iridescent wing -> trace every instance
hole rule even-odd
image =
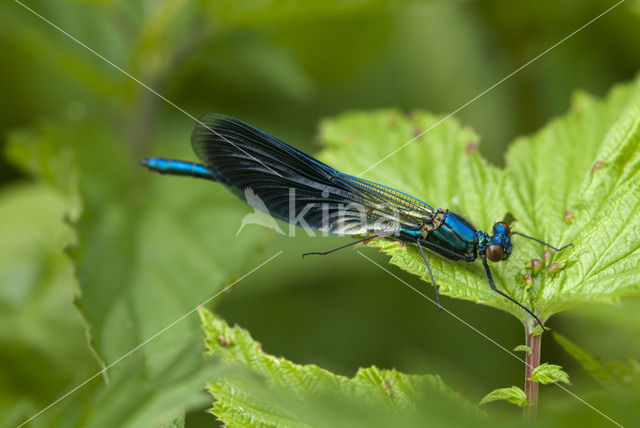
[[[200,119],[192,134],[192,146],[200,160],[209,168],[216,179],[245,201],[249,193],[253,199],[257,197],[270,214],[291,223],[325,232],[350,235],[383,232],[393,232],[405,229],[415,229],[433,217],[432,207],[406,194],[385,186],[340,172],[295,148],[235,118],[218,114],[208,114]]]

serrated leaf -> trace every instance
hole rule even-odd
[[[538,313],[544,319],[559,311],[588,302],[616,302],[621,296],[640,294],[640,249],[640,191],[640,79],[632,83],[615,87],[604,101],[579,93],[575,98],[571,112],[553,122],[531,137],[519,138],[508,151],[506,169],[502,170],[489,165],[474,148],[479,137],[450,118],[442,123],[440,117],[418,112],[408,117],[396,111],[381,111],[373,113],[351,113],[323,123],[320,137],[327,147],[321,158],[346,173],[357,174],[366,170],[364,177],[410,194],[435,207],[448,208],[464,216],[480,229],[489,231],[494,223],[510,212],[517,218],[516,229],[557,246],[572,242],[574,246],[554,255],[554,262],[563,269],[541,271],[532,287],[523,287],[521,282],[527,261],[544,256],[545,247],[521,237],[513,237],[514,249],[509,261],[491,264],[496,286]],[[503,309],[524,320],[531,318],[519,308],[491,290],[480,263],[453,262],[430,252],[428,256],[441,293]],[[373,241],[370,245],[378,247],[391,256],[392,263],[429,281],[428,272],[415,246],[398,247],[391,239]],[[575,215],[569,223],[562,220],[569,209]],[[592,171],[593,164],[602,160],[600,170]],[[607,221],[597,214],[606,213]]]
[[[72,300],[78,289],[71,261],[63,249],[77,241],[74,232],[64,220],[65,213],[70,209],[69,201],[58,191],[42,183],[21,183],[4,187],[0,193],[0,357],[3,369],[0,374],[0,419],[5,426],[17,426],[69,389],[69,380],[92,374],[99,369],[86,345],[86,340],[82,321],[77,311],[72,310]],[[73,407],[73,403],[63,402],[39,418],[34,427],[55,425],[53,421],[61,414]]]
[[[135,356],[126,364],[122,375],[112,380],[108,387],[100,389],[92,398],[91,403],[83,412],[83,421],[86,426],[97,427],[128,427],[153,426],[184,427],[183,417],[186,410],[202,408],[210,399],[202,389],[206,379],[214,376],[221,371],[214,360],[202,362],[203,345],[196,340],[188,347],[182,347],[179,354],[172,353],[172,359],[156,373],[150,373],[143,358]]]
[[[220,186],[184,180],[177,180],[150,174],[141,168],[135,156],[105,126],[89,123],[46,123],[30,133],[20,132],[12,134],[6,153],[13,162],[27,170],[37,179],[52,186],[71,201],[65,214],[76,230],[79,244],[70,249],[81,291],[75,300],[85,320],[91,346],[103,367],[117,360],[222,289],[230,279],[246,272],[246,261],[260,251],[261,245],[249,234],[235,235],[241,220],[248,209]],[[180,415],[163,413],[169,407],[153,400],[171,393],[159,390],[149,393],[152,384],[169,389],[183,387],[181,380],[164,384],[158,381],[185,351],[193,351],[201,336],[197,318],[193,315],[172,326],[136,352],[134,356],[111,367],[104,375],[107,382],[133,394],[136,389],[125,382],[141,383],[143,378],[147,383],[139,385],[148,401],[140,403],[139,413],[128,414],[131,418],[159,413],[168,421]],[[181,412],[186,408],[202,404],[201,390],[191,381],[191,390],[175,396],[171,410]],[[186,139],[180,127],[179,136],[169,137],[171,130],[165,129],[165,138]],[[199,366],[199,357],[189,360],[194,370]],[[116,425],[125,426],[134,419],[126,421],[123,416]],[[105,408],[118,409],[116,404],[103,403]],[[189,283],[185,284],[185,270],[189,271]],[[143,371],[134,375],[131,366]],[[122,405],[128,401],[121,396],[118,402]],[[113,412],[124,414],[122,409]]]
[[[248,332],[238,327],[231,327],[208,310],[200,309],[200,315],[206,335],[207,354],[218,357],[226,364],[239,370],[207,384],[215,399],[212,412],[228,425],[262,427],[271,426],[288,427],[315,426],[339,423],[345,426],[366,426],[376,420],[383,425],[382,421],[395,419],[397,424],[399,415],[410,418],[424,405],[428,407],[440,405],[446,408],[452,404],[463,408],[463,414],[478,416],[474,406],[448,388],[437,375],[408,375],[392,370],[385,370],[374,367],[359,370],[353,379],[337,375],[313,365],[297,365],[283,358],[276,357],[263,352],[260,345],[252,339]],[[432,402],[426,405],[425,394],[429,396]],[[333,414],[327,415],[326,408],[328,404]]]
[[[559,382],[563,382],[569,384],[569,377],[567,373],[563,371],[561,366],[553,364],[543,363],[536,367],[533,371],[529,380],[537,382],[544,384],[547,384]]]
[[[513,387],[497,389],[484,396],[480,402],[480,405],[495,401],[504,400],[512,404],[514,404],[520,407],[525,407],[528,403],[527,398],[525,392],[520,388],[515,386],[511,386]]]

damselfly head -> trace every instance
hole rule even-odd
[[[487,258],[492,261],[496,262],[508,259],[511,253],[512,247],[510,239],[511,231],[510,226],[504,222],[496,222],[493,227],[493,234],[490,238],[490,242],[485,251]]]

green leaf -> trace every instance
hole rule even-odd
[[[154,175],[141,168],[135,155],[104,126],[85,122],[71,124],[45,123],[35,131],[13,133],[7,148],[8,157],[40,180],[49,184],[70,201],[64,213],[76,230],[78,244],[69,250],[76,265],[76,272],[81,291],[75,300],[85,320],[92,350],[104,367],[136,348],[135,354],[110,368],[104,375],[106,381],[135,396],[144,389],[149,400],[140,406],[139,411],[160,414],[168,421],[180,416],[185,409],[202,404],[201,390],[192,380],[191,390],[175,396],[171,407],[153,400],[171,391],[153,390],[152,385],[169,389],[181,384],[181,379],[163,385],[167,372],[185,352],[194,352],[194,343],[200,343],[201,333],[197,317],[180,318],[248,270],[248,260],[261,250],[260,240],[248,233],[236,234],[242,218],[250,210],[221,186]],[[188,140],[181,128],[165,128],[160,142]],[[196,358],[188,360],[193,371],[201,365],[201,356],[196,351]],[[138,350],[139,345],[169,326],[167,330]],[[134,398],[118,397],[119,403],[136,402]],[[104,403],[103,407],[118,409],[116,404]],[[124,416],[129,414],[121,409],[113,411]],[[126,382],[140,383],[146,381],[137,388]],[[123,419],[111,426],[127,424]],[[201,373],[200,381],[203,385],[206,377]],[[167,409],[181,413],[168,415]],[[190,146],[184,143],[184,153]]]
[[[557,343],[582,366],[587,373],[592,377],[603,384],[629,386],[637,388],[640,384],[640,365],[634,357],[629,356],[628,360],[626,364],[618,361],[604,361],[592,355],[565,337],[554,332],[553,336]]]
[[[200,409],[210,402],[210,398],[203,389],[204,382],[220,373],[220,369],[214,360],[203,362],[202,357],[203,346],[199,340],[194,340],[189,347],[182,347],[179,354],[172,353],[172,359],[158,373],[152,373],[145,367],[146,361],[135,354],[122,370],[123,375],[116,378],[109,385],[98,390],[91,398],[91,405],[85,408],[82,417],[86,426],[99,427],[128,427],[133,428],[143,426],[183,426],[184,413],[190,409]]]
[[[514,386],[507,388],[503,388],[497,389],[484,396],[480,402],[480,405],[495,401],[501,400],[505,400],[510,403],[522,407],[526,406],[528,403],[527,398],[525,392],[521,388]]]
[[[208,388],[215,398],[213,413],[227,425],[263,427],[270,426],[289,427],[329,425],[358,426],[385,425],[384,421],[412,421],[418,411],[442,407],[432,418],[440,417],[445,410],[454,406],[463,418],[469,417],[477,420],[477,409],[446,386],[437,375],[406,375],[393,370],[385,370],[374,367],[359,370],[353,378],[336,375],[314,365],[297,365],[283,358],[276,357],[263,352],[259,343],[255,342],[246,330],[228,325],[209,311],[201,308],[200,315],[206,335],[207,354],[217,357],[234,370],[208,383]]]
[[[544,330],[541,325],[536,325],[536,326],[531,334],[532,337],[539,336],[542,334],[543,334]]]
[[[557,343],[583,367],[589,375],[600,381],[606,382],[611,381],[611,374],[607,371],[602,362],[597,359],[565,337],[555,332],[554,331],[553,336]]]
[[[542,383],[543,384],[547,384],[559,382],[563,382],[569,384],[569,377],[567,373],[563,371],[561,366],[553,364],[543,363],[536,367],[533,371],[529,380]]]
[[[519,345],[512,349],[516,352],[523,352],[530,353],[532,350],[533,349],[529,346],[523,345]]]
[[[639,247],[640,177],[640,80],[617,87],[602,101],[581,93],[575,96],[571,111],[532,136],[517,139],[508,152],[506,169],[502,170],[489,165],[475,149],[479,137],[452,119],[441,122],[440,117],[420,112],[407,116],[392,110],[369,113],[350,113],[322,124],[321,139],[327,147],[321,159],[350,174],[364,173],[364,177],[403,191],[436,207],[448,208],[464,216],[480,229],[490,231],[493,224],[511,212],[517,220],[515,230],[539,238],[554,245],[575,244],[554,256],[554,269],[540,271],[532,287],[524,287],[521,281],[531,258],[544,259],[545,246],[515,235],[513,253],[508,261],[491,265],[496,286],[538,313],[543,320],[559,311],[588,302],[615,303],[624,295],[638,295],[640,291]],[[455,263],[430,252],[428,256],[441,293],[503,309],[524,320],[531,320],[525,312],[490,289],[480,263]],[[415,246],[400,246],[391,239],[373,241],[370,245],[378,247],[391,256],[392,263],[429,281],[428,272]],[[562,221],[570,209],[574,216],[570,222]],[[592,167],[600,161],[600,169]]]
[[[69,389],[70,383],[97,371],[98,367],[86,345],[86,340],[81,317],[72,307],[73,296],[79,291],[71,262],[63,249],[76,241],[75,233],[64,220],[65,213],[70,209],[69,201],[58,191],[45,184],[21,183],[4,187],[0,193],[0,361],[3,368],[0,372],[0,418],[5,426],[16,426],[32,416]],[[74,406],[68,402],[63,402],[40,417],[29,426],[52,426],[56,416]]]

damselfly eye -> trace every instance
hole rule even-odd
[[[486,248],[486,255],[488,259],[494,262],[497,262],[503,260],[504,254],[504,247],[501,245],[495,244],[493,244]]]

